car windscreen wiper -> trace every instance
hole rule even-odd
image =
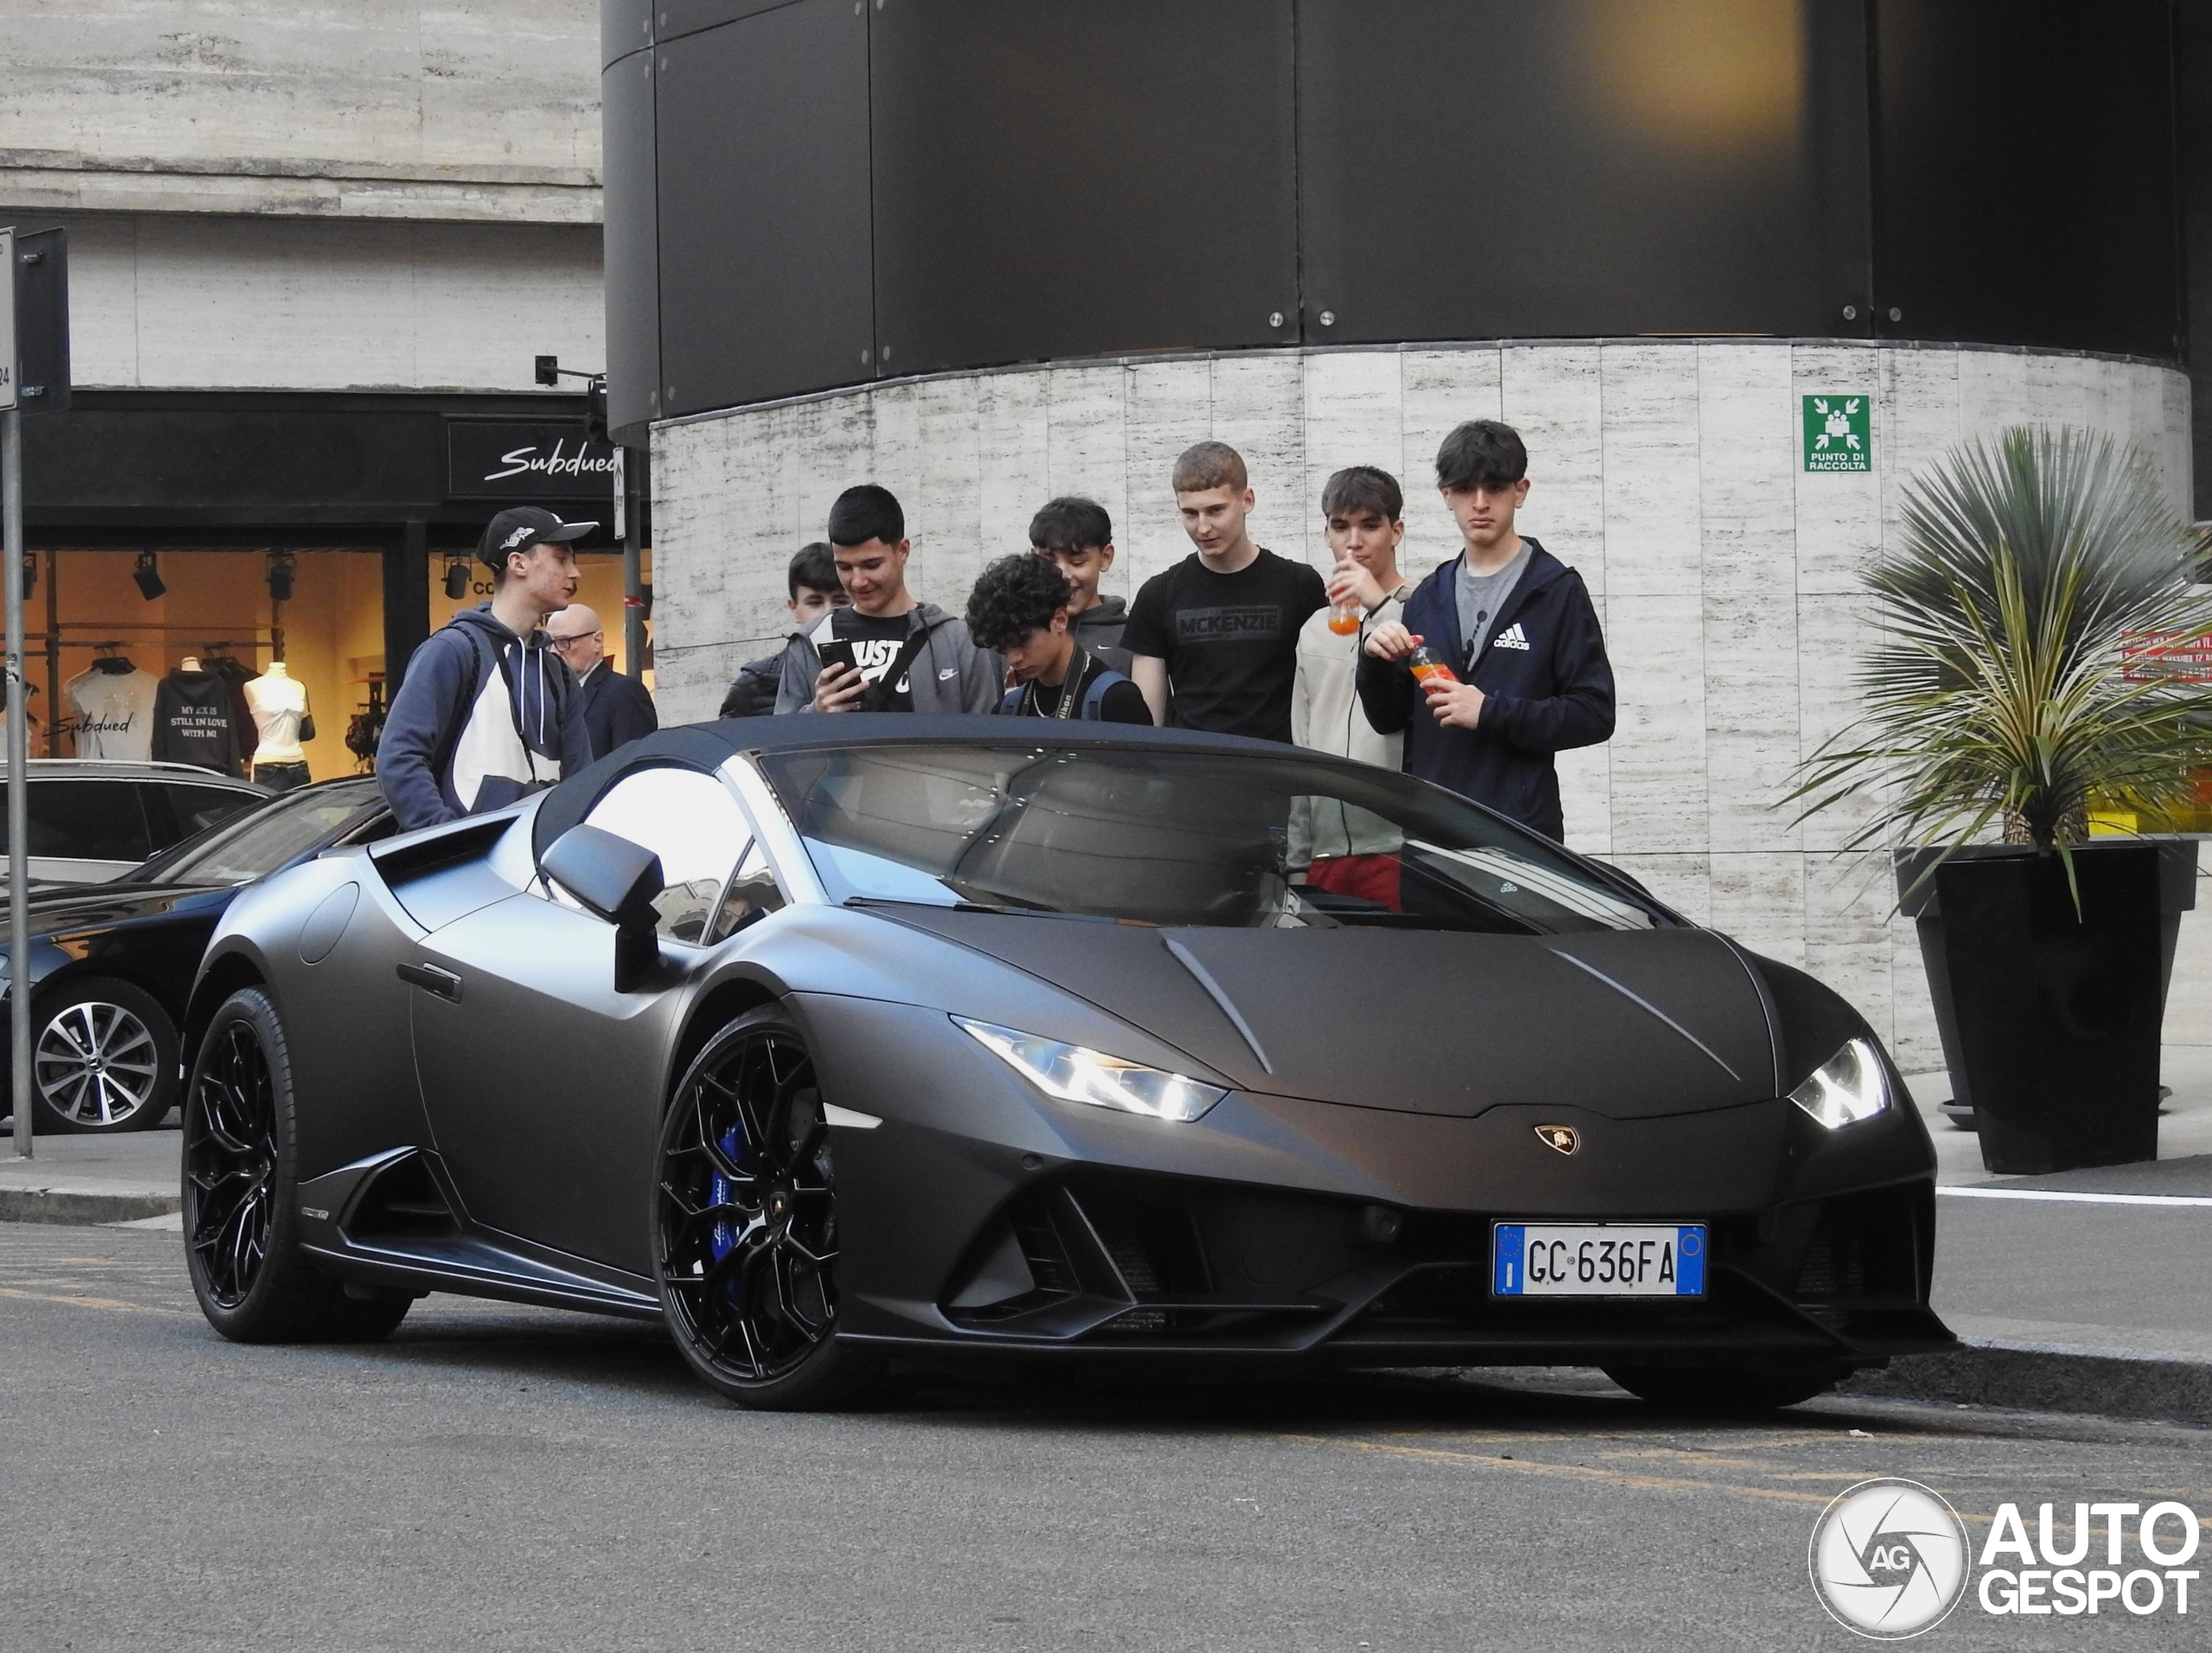
[[[845,898],[839,905],[850,908],[889,907],[919,907],[931,910],[995,913],[1000,915],[1049,919],[1090,923],[1113,923],[1117,921],[1105,915],[1070,912],[1039,905],[1010,901],[982,901],[964,898],[948,902],[933,902],[922,900],[854,895]]]

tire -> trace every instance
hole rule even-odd
[[[670,1332],[696,1375],[728,1398],[759,1410],[825,1408],[855,1402],[875,1389],[884,1374],[881,1358],[841,1338],[837,1327],[836,1176],[812,1061],[802,1033],[783,1008],[767,1006],[734,1020],[710,1039],[677,1087],[657,1152],[652,1238],[655,1272]]]
[[[180,1042],[172,1020],[157,1001],[131,982],[109,977],[84,977],[34,995],[32,1008],[33,1079],[38,1128],[60,1134],[111,1135],[150,1128],[163,1120],[176,1100]]]
[[[345,1282],[315,1268],[299,1249],[296,1208],[298,1171],[296,1103],[283,1024],[266,991],[251,987],[234,993],[216,1011],[200,1046],[184,1101],[182,1214],[190,1279],[203,1313],[215,1330],[230,1340],[249,1343],[378,1340],[397,1327],[414,1300],[410,1294],[350,1294]]]
[[[1800,1403],[1830,1390],[1842,1374],[1833,1360],[1810,1363],[1734,1367],[1604,1366],[1605,1376],[1649,1404],[1667,1411],[1700,1416],[1748,1416]]]

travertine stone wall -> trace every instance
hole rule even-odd
[[[1913,1068],[1938,1063],[1911,927],[1895,919],[1885,862],[1834,853],[1856,823],[1844,812],[1796,825],[1777,804],[1796,763],[1853,714],[1851,679],[1871,619],[1856,575],[1897,533],[1900,486],[1959,438],[2035,421],[2106,430],[2140,448],[2183,509],[2190,497],[2188,380],[2171,368],[2075,354],[1833,342],[1631,340],[1248,353],[1049,366],[899,383],[667,424],[654,431],[657,679],[664,722],[710,717],[736,665],[779,645],[785,563],[846,485],[876,480],[904,501],[915,547],[911,578],[923,597],[957,608],[984,561],[1024,545],[1029,513],[1052,493],[1087,492],[1113,513],[1120,554],[1108,586],[1124,594],[1188,551],[1166,483],[1174,455],[1207,436],[1237,445],[1254,472],[1256,537],[1274,550],[1325,566],[1317,498],[1329,472],[1355,461],[1384,465],[1408,485],[1408,569],[1423,574],[1459,544],[1433,486],[1433,455],[1445,431],[1465,417],[1502,416],[1522,430],[1532,456],[1524,528],[1585,575],[1603,615],[1620,691],[1620,726],[1611,743],[1562,759],[1569,842],[1627,868],[1673,904],[1820,976],[1852,998]],[[1801,396],[1829,391],[1873,398],[1873,472],[1806,474],[1800,454]],[[2178,968],[2169,1039],[2212,1041],[2212,968],[2199,969],[2191,927]]]

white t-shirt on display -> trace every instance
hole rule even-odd
[[[74,734],[75,753],[79,758],[145,762],[151,755],[153,712],[158,683],[154,675],[134,667],[125,673],[88,671],[68,681],[63,691]]]

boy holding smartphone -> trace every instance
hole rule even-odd
[[[963,620],[910,594],[904,578],[911,550],[899,504],[887,488],[868,483],[847,489],[832,505],[827,531],[838,577],[849,601],[793,638],[784,656],[776,712],[918,712],[928,715],[991,712],[1000,700],[1004,665],[994,653],[976,647]]]

